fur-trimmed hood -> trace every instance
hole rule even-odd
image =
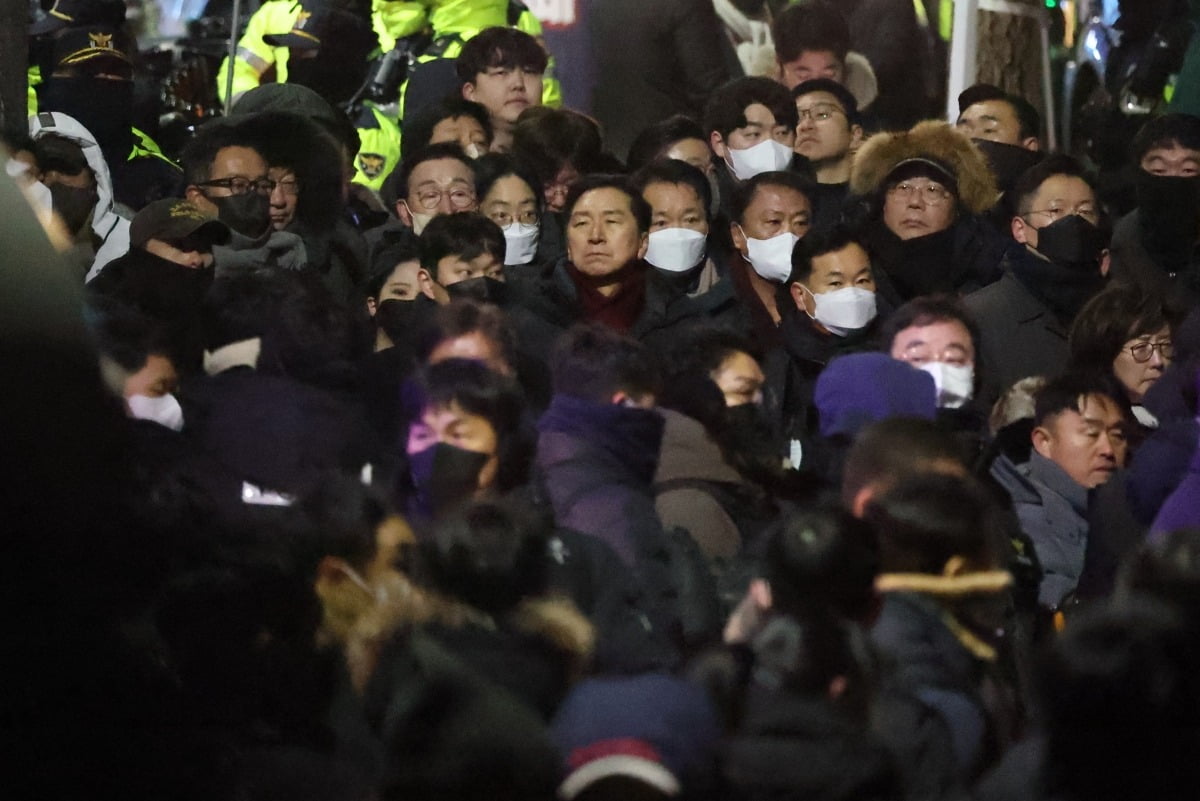
[[[961,208],[978,215],[994,206],[999,197],[999,191],[982,153],[970,140],[947,123],[933,120],[919,123],[908,131],[892,133],[886,132],[872,136],[859,149],[853,163],[850,181],[850,193],[860,196],[872,195],[881,189],[892,170],[903,161],[916,158],[929,158],[949,168],[956,178],[958,198]]]

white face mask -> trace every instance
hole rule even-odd
[[[419,236],[427,225],[436,215],[429,213],[419,213],[412,210],[405,200],[405,205],[408,209],[412,220],[412,227],[414,234]]]
[[[464,151],[469,158],[474,159],[478,159],[488,151],[485,148],[477,143],[472,142],[464,147]]]
[[[777,283],[783,283],[789,278],[792,269],[791,260],[792,252],[799,237],[790,231],[786,231],[769,239],[763,240],[746,237],[747,247],[747,259],[756,273],[766,280]]]
[[[794,155],[791,148],[772,139],[768,139],[749,148],[741,149],[727,148],[729,165],[737,180],[745,181],[763,172],[783,170],[790,166]]]
[[[153,397],[142,395],[132,395],[126,401],[131,416],[137,419],[145,420],[157,423],[178,432],[182,430],[184,423],[182,409],[174,395],[168,394],[158,397]]]
[[[814,300],[815,310],[810,316],[836,336],[843,336],[866,327],[877,315],[876,294],[872,291],[857,287],[848,287],[821,294],[809,293]]]
[[[502,229],[505,237],[506,245],[505,265],[523,265],[532,262],[536,254],[540,233],[540,225],[514,222]]]
[[[935,382],[938,407],[956,409],[965,405],[973,397],[974,379],[973,366],[951,364],[943,362],[928,362],[918,368],[932,375]]]
[[[704,256],[707,240],[705,235],[695,230],[683,228],[666,228],[649,233],[648,244],[645,260],[653,266],[663,271],[675,273],[684,272],[698,265]]]

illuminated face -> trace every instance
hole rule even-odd
[[[796,133],[795,150],[814,162],[834,161],[847,157],[852,147],[862,138],[862,127],[851,124],[841,103],[834,95],[828,92],[812,92],[795,98],[799,119]]]
[[[389,275],[381,288],[377,301],[381,302],[390,299],[405,301],[412,301],[420,290],[419,279],[420,265],[418,260],[399,262]],[[375,312],[376,304],[369,302],[368,307],[371,314]]]
[[[1126,342],[1114,360],[1113,365],[1113,374],[1125,389],[1131,403],[1140,403],[1145,394],[1170,364],[1173,353],[1170,328],[1165,327],[1151,334],[1146,334]]]
[[[477,278],[490,278],[504,282],[503,261],[490,253],[484,252],[472,259],[466,259],[459,255],[453,254],[442,257],[438,262],[434,275],[422,268],[418,272],[418,279],[422,292],[431,299],[441,304],[449,303],[451,297],[445,288],[461,282]]]
[[[1161,176],[1190,177],[1200,175],[1200,152],[1177,144],[1173,144],[1169,147],[1153,148],[1147,152],[1140,162],[1141,169],[1151,174]]]
[[[480,471],[478,485],[479,490],[488,489],[495,481],[498,465],[498,436],[492,424],[482,416],[467,412],[456,402],[451,402],[449,406],[428,408],[422,411],[420,418],[412,423],[409,430],[406,449],[409,455],[420,453],[439,443],[450,445],[487,456],[488,460]]]
[[[931,362],[941,362],[958,366],[975,366],[975,350],[969,330],[959,320],[941,320],[924,325],[913,325],[899,331],[892,340],[890,356],[918,367]]]
[[[494,122],[511,127],[526,108],[540,103],[543,89],[543,74],[520,67],[490,67],[475,76],[475,81],[464,85],[462,91],[465,98],[481,104],[487,109]]]
[[[1031,201],[1030,210],[1012,221],[1012,232],[1015,240],[1037,251],[1038,241],[1038,231],[1071,214],[1079,215],[1095,225],[1100,220],[1094,193],[1086,181],[1076,176],[1058,174],[1050,177],[1041,184]]]
[[[288,169],[272,167],[268,172],[268,177],[276,182],[270,196],[270,216],[273,230],[283,230],[292,222],[295,216],[299,193],[299,186],[295,173]]]
[[[415,167],[410,176],[407,196],[397,202],[396,212],[403,223],[412,226],[414,214],[433,216],[477,209],[474,175],[470,167],[457,158],[440,158],[422,162]]]
[[[1037,137],[1022,138],[1021,134],[1020,121],[1015,110],[1009,103],[1002,100],[988,100],[972,104],[960,114],[956,124],[957,129],[970,138],[984,140],[1036,149]]]
[[[447,143],[455,143],[461,146],[464,152],[473,159],[487,153],[490,145],[487,134],[478,120],[470,115],[442,119],[434,127],[428,144]]]
[[[759,186],[744,213],[742,222],[731,224],[731,234],[735,246],[744,257],[748,257],[747,237],[755,239],[770,239],[788,230],[802,238],[809,230],[811,217],[811,204],[804,194],[790,187],[765,184]]]
[[[616,274],[629,263],[644,256],[648,244],[647,234],[639,230],[638,222],[633,212],[631,198],[621,190],[611,187],[601,187],[582,194],[572,209],[567,225],[568,256],[577,270],[590,277],[601,278]]]
[[[799,308],[811,316],[816,313],[815,302],[810,296],[824,294],[847,288],[856,288],[876,292],[876,287],[868,255],[865,249],[857,243],[852,242],[840,249],[812,257],[812,272],[805,281],[793,284],[791,290],[793,298]]]
[[[123,396],[127,399],[135,394],[149,397],[161,397],[173,392],[178,384],[178,376],[170,358],[160,354],[150,354],[147,358],[146,363],[136,372],[127,377],[124,382]]]
[[[659,182],[647,184],[643,191],[643,197],[651,208],[651,232],[668,228],[684,228],[708,235],[709,227],[706,212],[701,199],[691,185]]]
[[[1083,398],[1079,411],[1069,410],[1062,412],[1034,430],[1032,439],[1035,450],[1044,457],[1053,461],[1081,486],[1091,489],[1105,483],[1116,469],[1124,465],[1127,448],[1124,419],[1117,405],[1109,397],[1090,395]]]
[[[780,74],[782,82],[790,91],[803,82],[820,78],[830,79],[842,84],[845,70],[844,62],[838,59],[833,51],[821,50],[805,50],[793,61],[780,64]]]
[[[482,213],[502,228],[516,222],[527,224],[537,224],[539,220],[537,200],[533,190],[523,179],[515,175],[508,175],[496,180],[489,189],[480,206]]]
[[[668,150],[663,154],[666,158],[681,160],[699,169],[707,175],[713,171],[712,152],[708,144],[702,139],[689,138],[680,140],[672,144]]]
[[[727,406],[732,407],[761,401],[762,396],[761,391],[765,377],[757,361],[747,353],[736,351],[727,356],[710,376],[722,392]]]
[[[952,193],[940,182],[919,176],[890,185],[886,190],[883,211],[883,221],[890,231],[902,240],[909,240],[946,230],[954,221],[956,214],[956,201]]]
[[[771,110],[761,103],[753,103],[743,111],[747,124],[730,132],[728,137],[722,138],[719,133],[713,132],[712,148],[718,157],[728,160],[728,149],[741,150],[748,149],[768,140],[773,139],[789,148],[793,147],[795,140],[795,130],[777,121]]]

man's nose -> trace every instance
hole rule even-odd
[[[437,209],[440,214],[452,214],[455,210],[451,201],[450,193],[446,191],[441,194],[437,205]]]

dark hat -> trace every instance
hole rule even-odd
[[[137,213],[130,225],[130,244],[134,247],[143,247],[151,238],[172,243],[197,235],[207,238],[211,244],[223,244],[229,240],[230,230],[225,224],[206,214],[194,204],[182,199],[170,198],[153,202]]]
[[[29,36],[38,36],[50,33],[69,26],[101,24],[119,28],[125,21],[126,8],[123,0],[55,0],[54,5],[41,19],[29,26],[28,31]]]
[[[343,9],[336,8],[321,0],[305,0],[291,30],[285,34],[269,34],[262,37],[265,42],[274,47],[285,47],[309,50],[320,49],[323,40],[335,41],[340,39],[339,33],[359,28],[370,28],[369,21]]]
[[[792,99],[814,92],[825,92],[833,95],[841,104],[851,124],[860,124],[857,99],[843,84],[828,78],[818,78],[802,82],[792,89]]]
[[[926,156],[918,156],[902,160],[897,163],[887,175],[887,182],[895,183],[917,177],[922,177],[942,183],[953,194],[957,196],[958,192],[958,184],[956,175],[948,165],[935,158]]]
[[[935,418],[937,409],[935,382],[930,374],[882,353],[857,353],[833,359],[818,377],[813,399],[819,412],[820,432],[825,437],[837,435],[852,436],[868,424],[894,417],[915,417],[930,420]]]
[[[593,783],[609,777],[624,776],[638,780],[668,795],[677,796],[705,774],[705,767],[714,761],[721,733],[715,715],[703,691],[683,680],[660,674],[646,674],[642,676],[591,678],[576,685],[561,706],[552,725],[552,735],[566,761],[566,775],[559,789],[559,796],[569,801]]]
[[[101,24],[64,28],[54,41],[54,62],[57,67],[78,66],[86,63],[90,65],[103,60],[118,63],[124,71],[131,69],[132,65],[127,38],[118,27]]]

